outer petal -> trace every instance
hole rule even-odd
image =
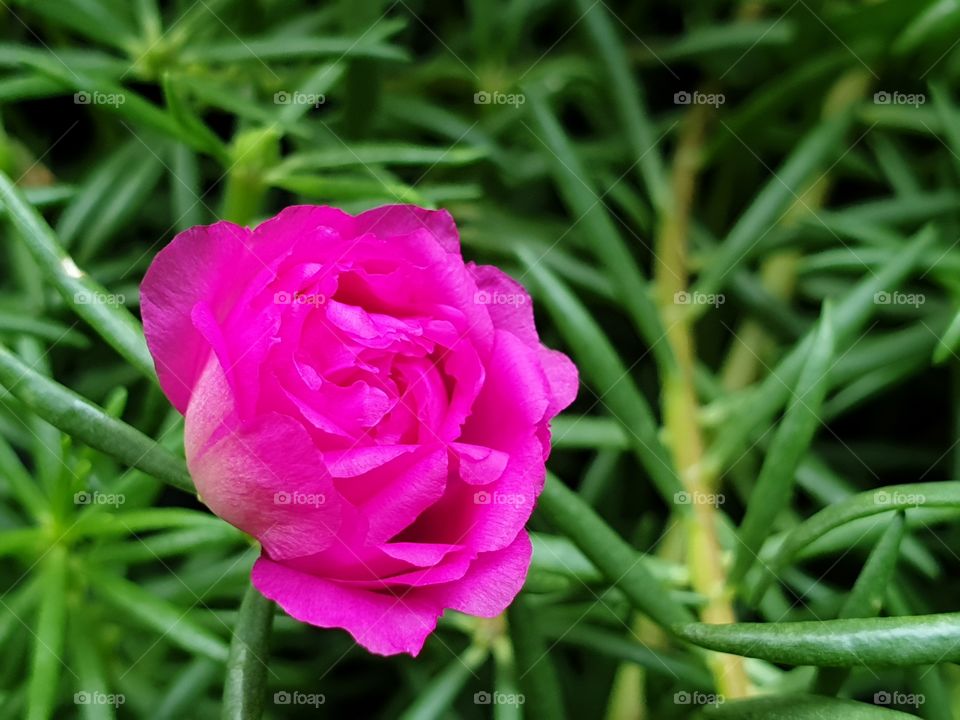
[[[539,355],[540,362],[549,383],[551,399],[544,419],[548,420],[570,405],[576,398],[579,388],[579,375],[576,367],[566,355],[558,351],[541,347]]]
[[[220,222],[213,225],[195,227],[181,233],[157,255],[147,272],[141,287],[141,309],[147,343],[155,362],[161,385],[171,402],[181,413],[185,413],[192,392],[210,354],[210,346],[194,326],[191,317],[192,310],[199,301],[204,300],[211,304],[215,312],[225,313],[237,291],[230,288],[236,277],[237,266],[250,256],[251,231],[227,222]]]
[[[539,349],[528,346],[509,331],[495,330],[492,353],[487,363],[487,373],[484,385],[473,406],[473,412],[465,424],[460,442],[490,447],[509,453],[528,436],[532,435],[538,423],[542,421],[550,405],[550,385],[539,360]]]
[[[494,617],[505,609],[521,590],[526,577],[532,555],[532,546],[527,532],[521,531],[513,542],[501,550],[480,554],[462,579],[454,583],[426,588],[422,591],[434,597],[443,607],[482,617]]]
[[[491,266],[480,266],[468,264],[468,269],[476,280],[479,289],[477,301],[486,305],[496,329],[508,331],[529,346],[536,349],[541,365],[550,385],[551,397],[545,420],[551,418],[571,404],[577,395],[579,384],[577,369],[565,354],[541,346],[535,326],[532,301],[523,286],[498,268]]]
[[[449,253],[460,255],[460,245],[459,236],[454,220],[447,210],[429,210],[411,205],[386,205],[366,211],[356,217],[358,232],[366,232],[388,238],[393,236],[414,234],[422,230],[426,232]]]
[[[330,477],[323,472],[322,457],[302,424],[284,415],[266,414],[249,423],[237,426],[227,383],[216,359],[210,361],[188,407],[185,424],[185,442],[188,467],[203,501],[220,517],[257,538],[275,558],[297,557],[321,551],[332,542],[339,527],[341,500]]]
[[[372,652],[382,655],[405,653],[415,656],[419,654],[427,636],[434,630],[442,609],[430,598],[416,591],[396,595],[346,586],[295,570],[262,556],[254,565],[251,579],[255,587],[267,597],[276,602],[290,615],[296,619],[319,627],[346,629],[357,642]]]
[[[478,289],[475,302],[486,307],[496,328],[508,331],[530,346],[535,347],[539,346],[539,339],[534,322],[532,300],[523,286],[498,268],[493,266],[468,263],[467,268],[476,281]]]
[[[418,655],[428,635],[435,629],[437,620],[445,607],[484,617],[492,617],[503,611],[521,589],[530,561],[532,549],[527,533],[521,532],[509,546],[500,551],[480,554],[462,578],[445,584],[413,588],[405,592],[381,592],[333,582],[290,568],[263,555],[255,564],[251,579],[255,587],[297,620],[321,627],[346,629],[361,646],[382,656],[403,653]]]
[[[154,358],[161,385],[173,405],[181,412],[185,412],[192,391],[206,363],[210,349],[192,322],[191,315],[196,303],[203,301],[208,305],[213,321],[224,322],[238,300],[246,293],[250,281],[257,275],[271,269],[276,258],[290,253],[298,241],[306,239],[316,254],[330,255],[337,241],[351,232],[354,219],[340,210],[322,206],[297,206],[286,209],[254,230],[223,221],[210,225],[191,228],[177,235],[154,259],[141,286],[141,309],[148,346]]]
[[[355,218],[339,209],[328,206],[299,205],[288,207],[272,218],[260,224],[254,231],[258,243],[287,247],[301,240],[308,240],[299,252],[305,253],[303,259],[309,258],[327,261],[341,257],[346,253],[352,243],[355,232]]]

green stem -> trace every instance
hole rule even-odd
[[[232,164],[228,172],[227,177],[222,215],[224,219],[242,225],[247,225],[260,215],[268,187],[265,181],[266,172],[279,161],[279,132],[273,127],[239,133],[235,138],[230,153]]]
[[[139,469],[184,491],[196,493],[184,461],[171,453],[157,442],[129,425],[108,415],[104,410],[67,388],[33,370],[5,347],[0,344],[0,383],[14,396],[50,424],[94,448],[114,457],[128,465]]]
[[[236,627],[229,651],[221,717],[225,720],[258,720],[263,714],[267,680],[269,645],[275,605],[251,585],[243,598]]]

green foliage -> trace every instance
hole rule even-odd
[[[0,32],[0,611],[0,716],[31,718],[355,717],[458,718],[960,718],[960,364],[960,45],[960,4],[952,0],[695,3],[469,0],[463,8],[419,0],[310,3],[300,0],[53,0],[13,1]],[[341,632],[301,626],[249,587],[249,571],[258,549],[197,499],[183,457],[181,420],[161,394],[138,316],[138,284],[153,255],[181,229],[222,218],[253,225],[291,203],[326,203],[357,211],[392,201],[448,208],[458,221],[467,259],[501,265],[532,291],[542,340],[574,358],[582,375],[579,400],[554,423],[550,471],[531,526],[535,554],[523,593],[503,617],[482,620],[448,612],[418,658],[370,656]]]

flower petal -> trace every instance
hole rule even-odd
[[[532,545],[526,532],[522,530],[511,544],[501,550],[480,554],[468,571],[460,580],[444,585],[423,588],[422,592],[433,598],[444,607],[479,617],[493,617],[502,612],[513,600],[522,588],[532,556]]]
[[[215,358],[209,364],[187,409],[185,425],[185,439],[189,469],[202,499],[221,518],[257,538],[274,558],[298,557],[323,550],[333,541],[340,524],[340,498],[330,477],[322,472],[322,458],[303,426],[289,417],[273,414],[262,415],[252,422],[235,426],[228,386]]]
[[[141,309],[147,343],[155,362],[161,386],[173,405],[183,414],[186,410],[190,396],[210,355],[211,348],[194,326],[191,316],[194,305],[205,300],[218,315],[227,313],[238,290],[230,288],[237,278],[223,269],[234,267],[251,253],[251,230],[226,222],[219,222],[212,225],[195,227],[178,234],[171,243],[159,252],[148,270],[141,286]]]
[[[432,599],[415,590],[396,595],[343,585],[281,565],[263,555],[254,565],[251,580],[255,587],[267,597],[276,602],[295,619],[320,627],[346,629],[357,642],[371,652],[384,656],[402,653],[418,656],[426,638],[435,628],[442,609]]]
[[[454,220],[447,210],[429,210],[411,205],[385,205],[362,213],[356,217],[356,225],[359,233],[373,233],[380,237],[393,237],[399,235],[408,235],[425,231],[442,247],[449,253],[460,255],[460,243],[459,236]]]

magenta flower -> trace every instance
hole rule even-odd
[[[520,590],[530,562],[531,544],[524,528],[544,483],[550,419],[575,399],[578,372],[567,357],[540,345],[529,297],[520,285],[494,267],[463,264],[456,226],[448,212],[392,205],[353,216],[331,207],[296,206],[251,230],[225,222],[184,231],[156,257],[142,284],[142,310],[147,339],[164,392],[185,418],[186,459],[202,499],[217,515],[260,540],[263,551],[251,574],[254,585],[296,619],[318,626],[343,628],[373,653],[418,653],[446,607],[486,618],[502,612]]]

